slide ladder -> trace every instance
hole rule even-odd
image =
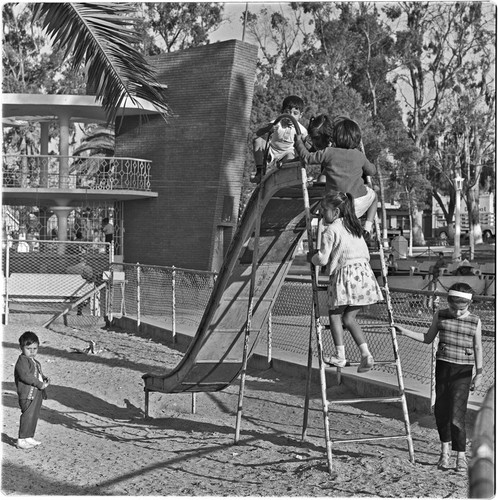
[[[387,397],[361,398],[329,401],[327,397],[326,367],[323,361],[323,350],[322,333],[328,326],[322,324],[322,316],[327,315],[329,311],[321,312],[321,304],[326,304],[327,285],[319,285],[318,270],[312,263],[310,264],[313,300],[313,308],[310,332],[308,360],[308,371],[304,409],[302,436],[303,441],[306,436],[308,417],[313,355],[313,330],[316,337],[317,354],[319,365],[320,384],[328,466],[328,470],[332,475],[332,445],[347,442],[362,442],[375,440],[402,439],[407,439],[410,461],[414,463],[414,452],[400,358],[399,355],[395,329],[393,311],[387,277],[387,267],[385,261],[378,217],[375,215],[375,230],[380,256],[383,281],[383,288],[388,312],[389,326],[394,355],[394,361],[376,361],[376,364],[390,364],[396,366],[397,380],[399,392],[397,396]],[[405,433],[400,435],[342,439],[331,439],[330,435],[329,412],[329,407],[333,405],[366,403],[400,403],[402,407],[405,427]],[[319,245],[320,231],[317,235],[317,243],[314,242],[312,228],[312,219],[315,215],[310,207],[310,198],[308,192],[306,169],[302,167],[302,186],[309,251],[312,255],[314,250]],[[341,369],[337,367],[339,383]],[[360,363],[348,363],[347,366],[356,365]]]

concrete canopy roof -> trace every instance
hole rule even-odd
[[[107,117],[100,101],[95,96],[85,95],[65,95],[59,94],[55,95],[37,94],[2,94],[2,116],[4,125],[14,125],[19,124],[19,120],[39,122],[56,121],[59,116],[69,113],[70,121],[80,123],[107,123]],[[144,115],[159,114],[155,107],[142,99],[137,99],[137,105],[130,103],[121,108],[116,116]]]

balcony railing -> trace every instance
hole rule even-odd
[[[7,188],[28,188],[79,189],[106,190],[127,190],[150,191],[150,177],[151,161],[133,158],[103,157],[55,156],[3,154],[3,172],[2,187]]]

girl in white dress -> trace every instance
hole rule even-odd
[[[321,212],[323,222],[326,226],[322,234],[321,247],[312,258],[313,265],[321,266],[328,265],[329,270],[328,299],[330,326],[337,354],[329,358],[324,358],[324,363],[343,368],[346,364],[343,325],[350,331],[360,351],[361,359],[358,369],[360,373],[368,371],[374,366],[374,359],[370,352],[362,330],[356,319],[357,315],[363,307],[383,300],[382,293],[369,263],[370,257],[367,245],[364,239],[362,226],[355,214],[353,197],[348,193],[331,191],[321,200]]]

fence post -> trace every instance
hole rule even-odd
[[[176,343],[176,269],[174,265],[172,268],[172,333],[173,343]]]
[[[436,381],[435,379],[436,359],[436,344],[437,343],[433,342],[431,348],[431,366],[430,389],[430,411],[433,415],[434,409],[436,396],[435,391],[435,385]],[[439,299],[436,293],[437,291],[437,282],[433,280],[431,284],[433,288],[432,291],[432,312],[434,316],[438,307]]]
[[[141,310],[140,289],[140,283],[141,277],[140,266],[138,262],[137,263],[137,267],[136,271],[137,279],[137,328],[138,330],[140,326],[141,316]]]
[[[268,326],[267,347],[267,360],[268,364],[271,364],[272,358],[272,308],[270,308],[270,309],[267,322]]]
[[[5,273],[5,299],[4,308],[5,306],[4,315],[4,324],[8,326],[9,310],[9,306],[8,283],[8,278],[10,274],[10,249],[9,240],[7,237],[6,242],[6,250]]]

